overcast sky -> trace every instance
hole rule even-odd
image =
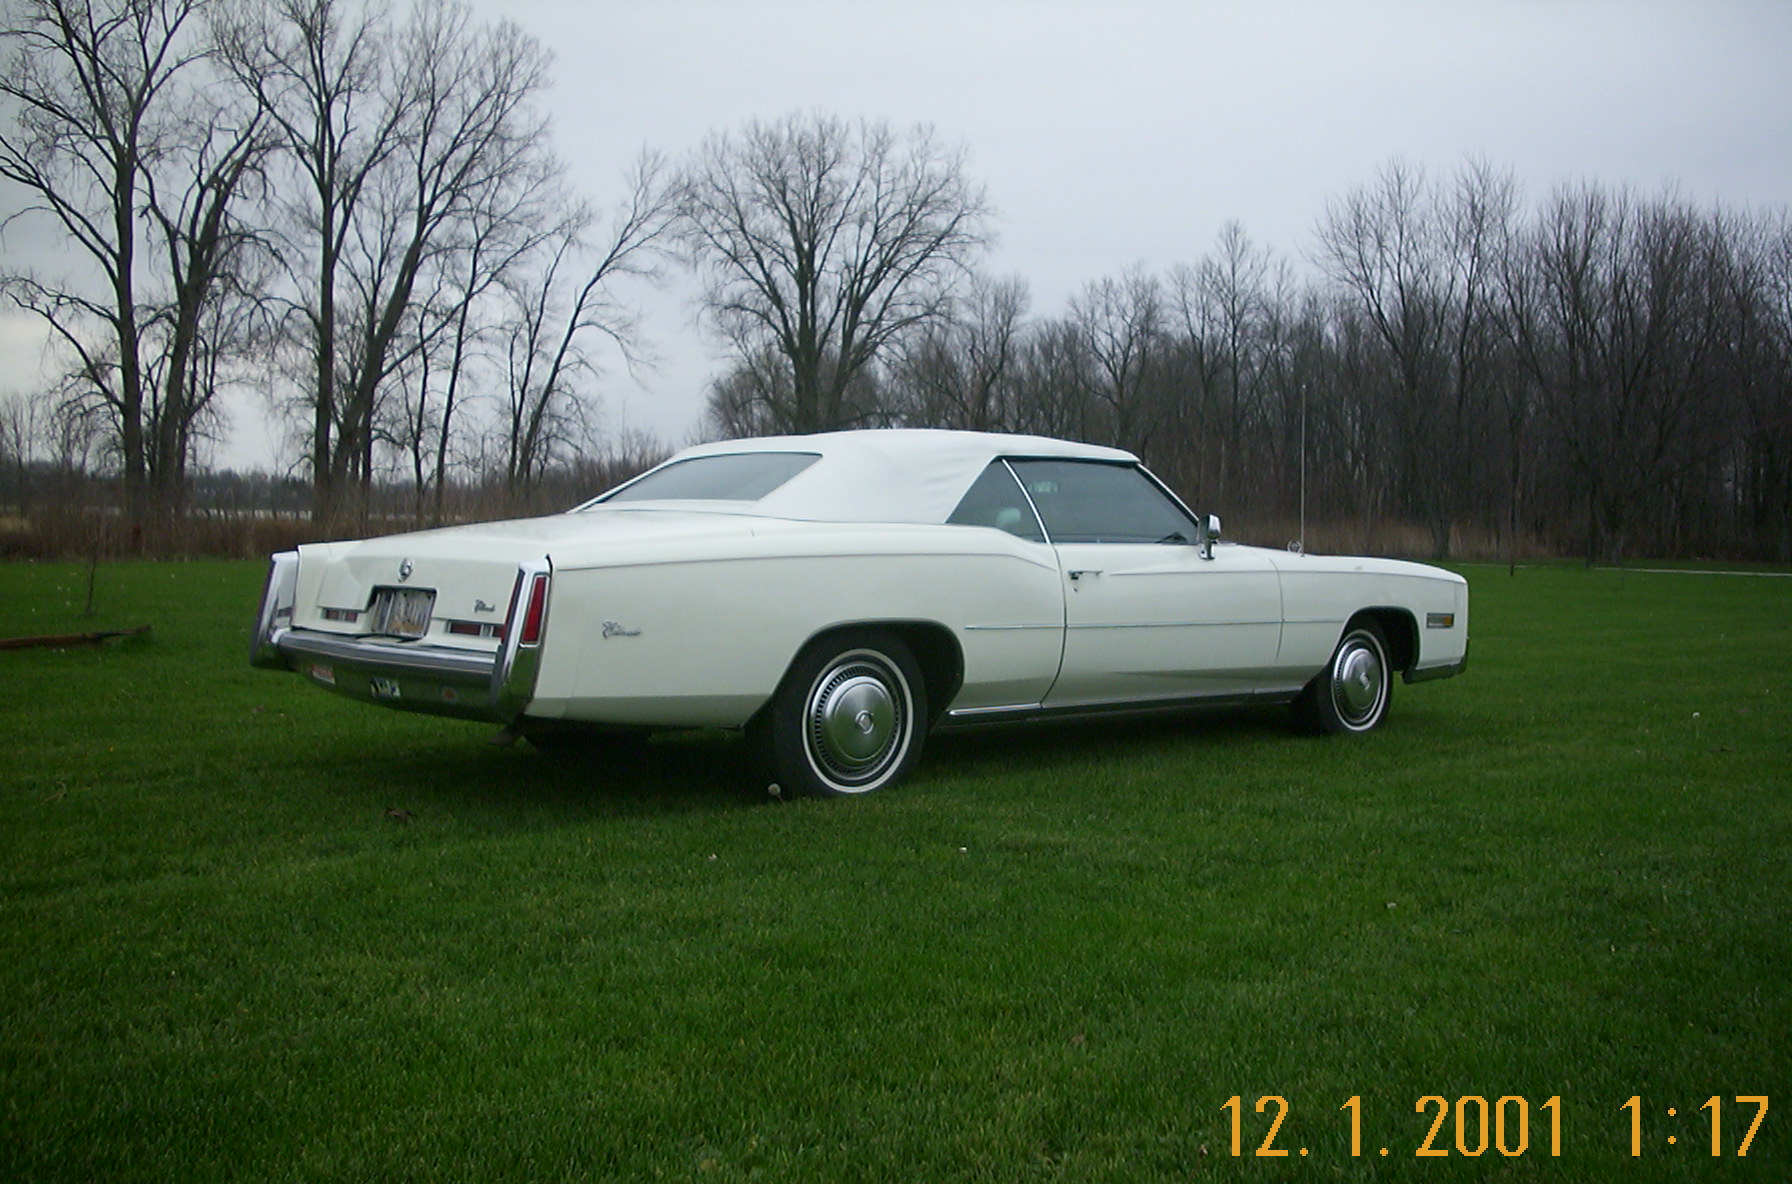
[[[943,142],[963,145],[997,212],[998,241],[986,268],[1028,280],[1035,315],[1057,315],[1080,285],[1139,263],[1156,271],[1201,257],[1227,220],[1298,265],[1327,202],[1370,180],[1393,157],[1445,177],[1474,155],[1513,171],[1533,203],[1561,181],[1591,179],[1653,193],[1672,183],[1694,202],[1763,210],[1792,204],[1792,0],[1235,0],[978,0],[475,0],[482,15],[514,19],[555,52],[554,86],[544,100],[556,123],[556,143],[582,192],[602,205],[621,197],[620,172],[644,145],[679,157],[712,131],[801,111],[933,125]],[[718,368],[711,345],[693,333],[681,292],[655,298],[647,323],[663,365],[637,382],[612,367],[604,388],[607,423],[650,429],[677,444],[696,426],[706,381]],[[244,408],[227,463],[271,450],[260,411]]]
[[[1055,315],[1082,284],[1139,263],[1155,270],[1200,258],[1228,219],[1298,264],[1325,207],[1395,157],[1447,176],[1473,154],[1514,171],[1532,202],[1563,180],[1592,179],[1653,192],[1674,183],[1693,201],[1763,209],[1792,205],[1792,3],[1787,0],[1380,0],[980,0],[654,0],[482,0],[482,10],[516,20],[554,49],[556,142],[586,192],[603,201],[619,196],[618,171],[643,144],[683,154],[711,131],[806,110],[933,126],[946,142],[963,144],[999,215],[989,270],[1027,279],[1036,314]],[[618,374],[607,393],[612,417],[680,439],[697,417],[714,358],[681,306],[653,317],[663,367],[638,386]]]

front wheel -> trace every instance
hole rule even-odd
[[[1386,644],[1377,626],[1366,622],[1348,628],[1324,670],[1307,686],[1296,707],[1309,726],[1326,733],[1363,733],[1374,729],[1384,720],[1391,700],[1392,682]]]
[[[830,637],[812,645],[796,660],[770,705],[761,731],[764,754],[783,792],[822,797],[869,793],[904,777],[920,756],[927,715],[925,687],[909,647],[896,635],[880,631],[864,631]]]

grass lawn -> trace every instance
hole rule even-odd
[[[153,633],[94,650],[0,652],[0,1181],[565,1180],[1788,1180],[1792,1160],[1792,579],[1471,567],[1473,651],[1465,678],[1397,690],[1390,724],[1369,738],[1320,740],[1290,734],[1279,712],[936,736],[912,782],[861,801],[774,803],[753,792],[731,737],[663,737],[620,766],[592,768],[486,744],[487,730],[360,707],[245,662],[261,564],[193,563],[102,567],[96,617],[81,617],[86,571],[77,565],[0,565],[0,637],[153,624]],[[1285,1104],[1273,1158],[1254,1155]]]

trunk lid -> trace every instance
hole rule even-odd
[[[547,558],[556,568],[601,565],[660,557],[702,538],[739,539],[754,533],[750,521],[740,515],[641,510],[594,509],[535,518],[472,524],[360,540],[301,546],[295,624],[305,628],[353,634],[373,631],[375,617],[401,590],[421,590],[435,594],[427,637],[451,644],[493,643],[510,610],[520,563]],[[482,631],[448,630],[455,623],[485,627]]]

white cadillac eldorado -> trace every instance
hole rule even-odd
[[[927,430],[869,430],[698,445],[568,513],[346,542],[311,544],[273,556],[250,648],[254,665],[295,672],[336,693],[401,709],[494,722],[544,748],[608,734],[695,727],[743,728],[778,792],[861,794],[897,781],[913,767],[930,727],[1099,711],[1283,702],[1320,732],[1366,732],[1383,721],[1396,672],[1409,682],[1454,675],[1467,663],[1467,586],[1459,575],[1413,562],[1286,553],[1221,542],[1217,518],[1195,516],[1129,452],[1038,437]]]

